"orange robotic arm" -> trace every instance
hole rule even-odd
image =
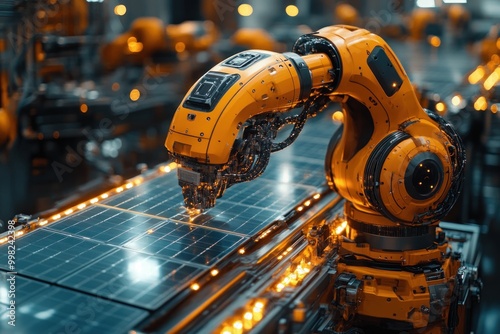
[[[215,66],[192,87],[175,113],[165,145],[174,158],[183,165],[178,174],[187,208],[208,209],[229,185],[250,180],[261,174],[268,162],[270,153],[287,146],[295,139],[307,118],[315,115],[333,100],[341,103],[344,111],[343,133],[332,140],[327,156],[327,181],[349,204],[348,217],[361,221],[383,216],[381,225],[397,222],[411,224],[437,220],[447,213],[456,199],[463,173],[464,156],[459,139],[449,125],[437,115],[430,114],[420,106],[410,81],[393,52],[383,39],[365,30],[347,26],[331,26],[301,37],[296,43],[291,53],[278,53],[254,50],[242,52]],[[292,123],[296,125],[286,142],[278,144],[272,142],[281,126]],[[284,112],[300,106],[304,108],[300,115],[284,117]]]
[[[332,26],[300,37],[294,46],[292,54],[253,50],[240,53],[214,67],[193,86],[174,115],[165,145],[173,158],[183,166],[177,170],[187,209],[205,209],[215,205],[215,200],[232,184],[256,178],[265,170],[272,152],[290,145],[298,135],[307,119],[314,116],[332,101],[341,102],[344,116],[343,127],[332,136],[325,159],[326,176],[329,186],[345,198],[346,238],[340,239],[335,273],[332,277],[333,287],[332,313],[334,331],[347,333],[352,326],[378,324],[387,329],[419,329],[445,327],[452,329],[456,327],[457,302],[452,304],[449,297],[461,289],[459,259],[446,255],[448,245],[442,233],[436,233],[437,222],[450,210],[458,196],[463,176],[465,156],[460,139],[449,124],[439,116],[421,107],[409,79],[390,47],[379,37],[365,30],[347,26]],[[280,143],[273,142],[279,129],[286,124],[295,124],[288,138]],[[302,106],[302,113],[289,115],[286,111]]]

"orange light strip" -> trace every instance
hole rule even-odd
[[[89,200],[80,203],[72,207],[60,212],[55,214],[50,217],[41,219],[36,222],[31,223],[31,228],[36,228],[41,227],[53,222],[82,210],[89,206],[97,203],[101,200],[107,199],[109,197],[113,195],[132,188],[141,184],[144,180],[143,176],[140,175],[128,180],[124,184],[117,187],[99,195]],[[158,173],[166,173],[170,172],[180,166],[174,162],[168,163],[170,164],[160,166],[156,169]],[[16,237],[20,236],[26,233],[23,231],[16,231]],[[6,242],[8,238],[2,238],[0,241],[0,245]]]
[[[271,233],[279,227],[276,225],[274,225],[262,232],[255,240],[257,242],[265,238],[266,237]],[[299,212],[303,211],[305,207],[308,207],[313,203],[311,199],[308,199],[304,201],[302,205],[298,206],[295,210]],[[317,193],[312,196],[312,199],[317,200],[321,197],[321,193]]]
[[[226,319],[220,329],[214,333],[227,334],[239,334],[248,333],[251,329],[255,327],[258,322],[262,320],[267,302],[264,298],[260,298],[249,301],[247,305],[241,310],[236,314]]]
[[[289,267],[286,274],[282,276],[281,280],[276,284],[274,288],[276,292],[280,292],[284,290],[284,289],[288,287],[292,287],[292,288],[296,286],[310,273],[311,269],[311,262],[305,262],[303,259],[292,271],[292,267]]]
[[[279,260],[283,259],[283,257],[287,255],[293,248],[292,247],[288,247],[287,249],[280,254],[277,258]]]

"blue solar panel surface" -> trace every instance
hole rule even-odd
[[[35,332],[54,333],[73,331],[80,333],[116,333],[125,332],[163,305],[167,304],[178,293],[189,286],[196,278],[233,253],[254,235],[279,218],[303,199],[315,193],[324,182],[323,158],[327,142],[314,142],[314,136],[309,136],[307,125],[302,138],[305,151],[298,144],[275,154],[262,177],[249,183],[234,185],[217,201],[217,205],[194,219],[190,218],[183,206],[183,199],[175,172],[161,174],[138,185],[90,205],[16,240],[16,270],[17,333],[31,333]],[[0,278],[9,277],[7,244],[0,247]],[[10,300],[8,296],[9,285],[3,278],[0,284],[0,309],[7,310]],[[331,123],[319,122],[311,133],[315,135],[320,130],[330,133]],[[1,321],[0,332],[11,329],[6,321]]]

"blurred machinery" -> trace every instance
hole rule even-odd
[[[336,6],[335,11],[334,17],[335,17],[339,24],[349,25],[353,26],[357,26],[360,22],[360,17],[358,11],[351,5],[347,3],[341,3]]]
[[[260,49],[272,51],[279,50],[283,48],[278,43],[266,30],[257,28],[241,28],[236,31],[231,38],[231,41],[236,45],[246,49]]]
[[[172,113],[164,111],[175,108],[180,93],[197,77],[214,63],[214,56],[208,53],[201,58],[196,55],[207,51],[219,36],[214,24],[208,21],[166,25],[158,18],[138,18],[127,31],[106,42],[110,35],[106,28],[110,23],[108,3],[80,0],[68,2],[26,1],[11,1],[2,8],[11,18],[2,25],[0,49],[2,53],[1,80],[0,145],[4,159],[0,169],[12,177],[4,186],[5,204],[0,210],[0,217],[5,220],[20,212],[38,212],[70,204],[90,191],[100,191],[114,185],[117,179],[137,174],[136,166],[141,163],[157,164],[167,158],[159,149],[161,143],[156,134],[165,132]],[[28,194],[37,193],[48,186],[54,191],[35,198]],[[76,196],[63,196],[68,191]],[[80,187],[78,191],[71,190]]]
[[[156,56],[154,59],[158,61],[162,55],[166,55],[175,56],[179,53],[186,51],[191,52],[204,51],[208,50],[213,43],[215,43],[218,37],[218,33],[214,25],[211,21],[198,22],[188,21],[178,25],[171,24],[166,26],[160,19],[153,17],[136,19],[132,24],[130,30],[122,34],[112,41],[102,47],[101,54],[104,67],[109,70],[114,69],[120,66],[127,65],[143,64],[147,59]]]

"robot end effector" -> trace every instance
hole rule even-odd
[[[240,53],[215,66],[192,87],[175,113],[165,145],[175,160],[183,166],[178,174],[187,209],[202,209],[213,207],[216,199],[232,184],[251,180],[261,175],[268,163],[270,154],[291,144],[299,134],[306,120],[322,110],[333,100],[341,103],[344,114],[343,135],[330,143],[326,158],[326,175],[330,185],[358,211],[360,216],[376,213],[394,221],[411,224],[438,220],[447,213],[455,201],[460,188],[465,160],[460,140],[451,127],[437,115],[429,114],[420,106],[408,77],[391,49],[380,37],[362,29],[344,26],[331,26],[301,37],[296,43],[291,54],[252,50]],[[274,143],[278,129],[287,124],[294,124],[293,130],[284,142]],[[285,112],[301,106],[302,112],[293,116],[285,116]]]

